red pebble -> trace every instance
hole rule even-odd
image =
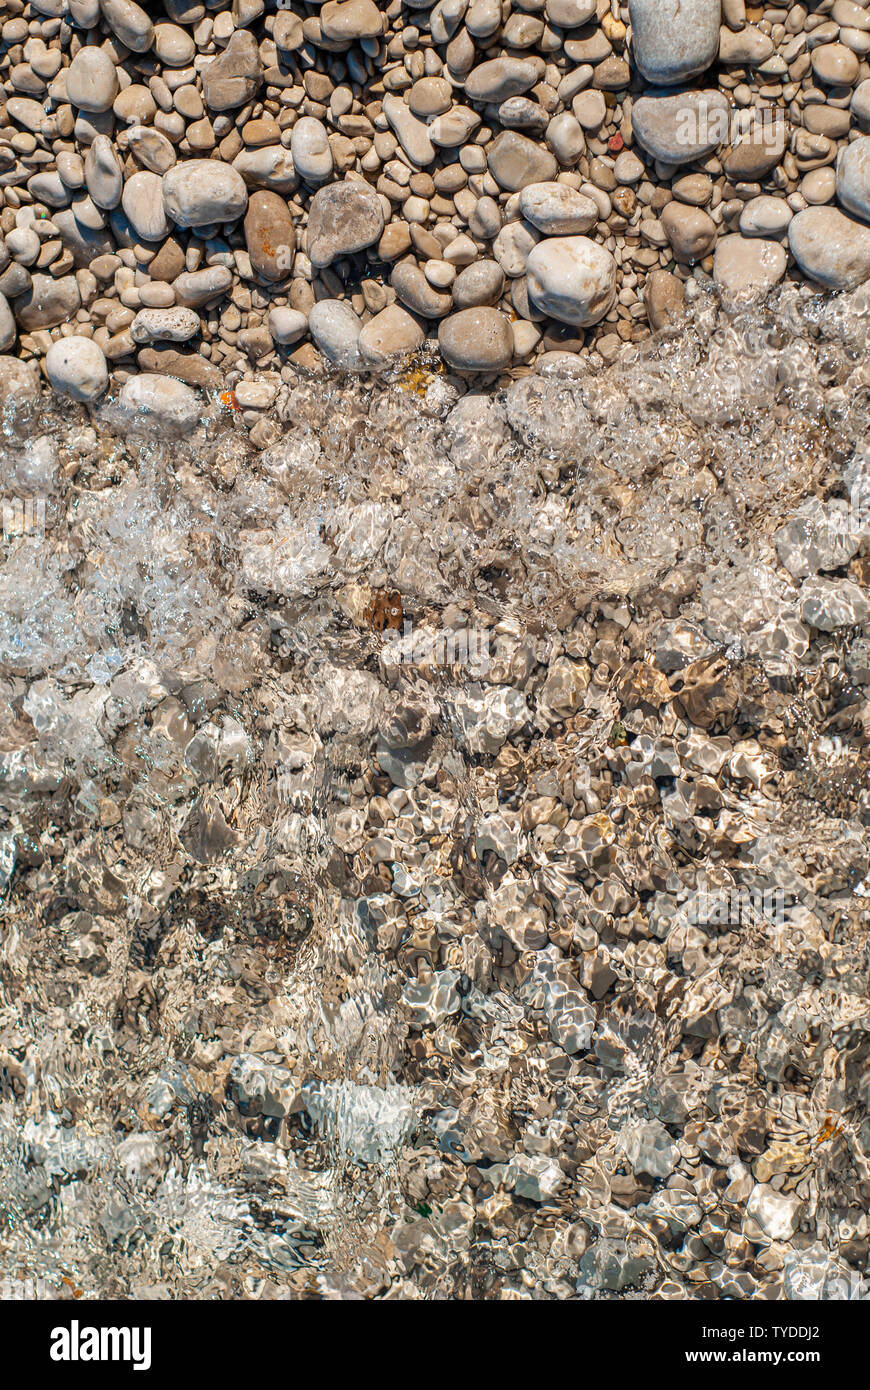
[[[624,149],[624,141],[621,134],[617,133],[608,140],[608,147],[611,153],[618,153]]]

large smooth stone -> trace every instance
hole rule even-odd
[[[539,310],[560,322],[586,327],[599,322],[612,309],[617,289],[616,261],[607,250],[589,238],[578,236],[547,239],[537,244],[529,254],[526,266],[529,298]]]

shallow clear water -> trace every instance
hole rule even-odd
[[[725,322],[703,292],[680,335],[650,343],[608,372],[530,377],[471,395],[427,360],[380,383],[301,377],[278,395],[278,441],[261,453],[219,412],[188,441],[118,436],[80,410],[6,406],[0,452],[5,496],[45,500],[44,531],[5,539],[0,570],[0,862],[7,880],[0,921],[0,1249],[9,1280],[44,1295],[542,1297],[630,1296],[666,1287],[692,1298],[695,1267],[720,1288],[757,1261],[733,1242],[720,1274],[721,1244],[662,1237],[663,1181],[652,1179],[639,1205],[614,1199],[638,1125],[669,1112],[661,1097],[678,1073],[715,1127],[710,1094],[764,1093],[768,1142],[796,1145],[786,1191],[804,1183],[800,1249],[851,1289],[840,1254],[853,1218],[869,1124],[858,1082],[833,1076],[830,1048],[848,1057],[862,1031],[867,925],[856,887],[866,871],[866,761],[846,665],[855,634],[808,633],[772,537],[807,497],[848,499],[868,441],[867,295],[827,301],[790,286],[766,306]],[[621,798],[629,739],[686,734],[656,695],[630,708],[627,668],[654,649],[659,625],[680,615],[741,691],[741,736],[766,736],[761,769],[729,783],[730,826],[693,836],[665,800]],[[768,1063],[770,1019],[732,985],[758,971],[795,971],[801,947],[763,924],[705,943],[649,929],[662,898],[683,902],[698,872],[761,864],[767,854],[796,875],[788,923],[814,940],[805,915],[836,922],[841,987],[786,978],[775,1014],[805,1050],[783,1070]],[[691,1116],[665,1121],[688,1144],[700,1220],[740,1223],[725,1160],[684,1137]],[[637,929],[615,930],[594,890],[622,874]],[[612,1289],[584,1253],[634,1249],[637,1272]],[[687,1008],[723,1010],[720,1036],[681,1030]],[[601,995],[583,982],[590,959],[606,960],[615,982]],[[524,825],[523,805],[551,797],[566,813]],[[621,1036],[625,1066],[604,1064],[604,1039]],[[795,1255],[789,1288],[811,1278]]]

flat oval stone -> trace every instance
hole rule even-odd
[[[360,353],[367,363],[374,367],[383,365],[395,356],[414,352],[422,346],[424,339],[424,331],[418,322],[397,303],[387,306],[364,325],[359,336]]]
[[[745,238],[737,233],[721,238],[716,246],[713,275],[715,283],[722,289],[725,301],[761,299],[782,280],[786,270],[788,258],[785,248],[777,242],[758,238]]]
[[[77,280],[72,275],[56,278],[41,274],[34,274],[29,290],[15,301],[15,315],[19,327],[27,332],[37,329],[54,327],[72,318],[81,306],[81,296]]]
[[[292,270],[296,241],[294,224],[286,201],[275,193],[260,190],[251,195],[244,223],[245,240],[253,269],[262,279],[274,282],[286,278]]]
[[[594,202],[568,185],[555,182],[545,182],[527,185],[520,193],[520,209],[523,217],[539,230],[547,235],[560,235],[584,233],[594,227],[598,219],[598,208]]]
[[[169,224],[166,217],[163,181],[159,175],[146,170],[138,172],[125,182],[121,200],[122,208],[137,235],[145,241],[160,241],[168,234]]]
[[[351,42],[366,38],[378,38],[383,32],[383,18],[379,9],[373,0],[327,0],[320,11],[320,22],[322,33],[329,39],[335,42]]]
[[[538,68],[532,63],[522,59],[503,57],[489,60],[476,66],[466,79],[465,88],[467,96],[472,100],[489,103],[499,103],[512,96],[524,94],[538,82]]]
[[[561,322],[584,327],[598,323],[610,310],[616,298],[616,262],[607,250],[587,237],[547,238],[532,249],[526,266],[529,298],[538,309]]]
[[[193,308],[200,307],[228,292],[232,284],[232,273],[228,267],[216,265],[191,272],[183,272],[174,279],[172,286],[178,303]]]
[[[108,386],[108,370],[105,356],[99,345],[89,338],[76,335],[62,338],[53,343],[46,354],[45,363],[46,374],[54,390],[79,401],[88,402],[95,400],[105,392]]]
[[[430,285],[421,269],[411,258],[395,264],[390,282],[397,296],[408,308],[426,318],[439,318],[450,312],[453,303],[450,293],[440,292]]]
[[[197,426],[201,413],[199,399],[193,389],[172,377],[155,373],[140,373],[129,378],[122,387],[115,416],[116,422],[132,432],[158,430],[178,436],[188,433]]]
[[[794,215],[792,210],[784,198],[778,198],[768,195],[760,195],[746,203],[738,223],[743,237],[776,237],[786,232]]]
[[[102,15],[107,25],[129,50],[140,53],[145,52],[152,46],[154,32],[153,25],[146,11],[132,0],[101,0]]]
[[[509,320],[494,307],[478,306],[464,309],[445,318],[439,326],[438,340],[442,354],[448,365],[461,372],[488,372],[499,371],[510,365],[513,355],[513,337]]]
[[[317,185],[327,182],[333,175],[333,158],[326,128],[318,118],[302,116],[295,124],[291,133],[291,152],[295,168],[299,176],[308,183]]]
[[[501,266],[494,260],[480,260],[468,266],[459,274],[452,287],[453,303],[457,310],[480,306],[490,306],[498,303],[504,290],[505,274]]]
[[[190,160],[174,166],[163,178],[163,198],[166,215],[180,227],[195,227],[235,220],[245,212],[248,199],[245,183],[240,173],[233,167],[217,160]]]
[[[856,81],[860,71],[860,64],[857,56],[851,49],[840,43],[818,45],[812,52],[811,57],[813,71],[819,80],[830,85],[841,86],[852,86]]]
[[[371,186],[358,180],[346,180],[320,189],[310,201],[307,231],[307,253],[313,266],[319,269],[328,266],[339,257],[359,252],[378,241],[384,229],[384,214],[380,198]]]
[[[118,90],[118,81],[115,65],[105,50],[96,46],[88,46],[79,50],[67,71],[66,86],[67,97],[72,104],[85,111],[102,112],[110,109]]]
[[[674,165],[696,162],[730,140],[730,106],[726,97],[715,90],[669,95],[652,94],[641,97],[633,104],[632,115],[634,135],[643,149],[655,159]]]
[[[308,322],[311,334],[318,348],[328,360],[337,366],[346,370],[360,370],[366,365],[359,349],[359,339],[363,325],[349,303],[340,300],[326,299],[318,302],[312,307]]]
[[[628,0],[632,32],[632,55],[636,66],[648,81],[667,86],[672,86],[703,73],[715,60],[719,48],[721,12],[720,0]]]
[[[530,184],[553,181],[558,171],[557,161],[550,151],[540,144],[514,131],[507,130],[496,137],[488,152],[487,161],[490,172],[502,188],[515,192]]]
[[[789,228],[789,247],[800,268],[807,277],[831,289],[848,290],[856,288],[870,277],[870,228],[830,206],[806,208],[794,217]]]
[[[836,190],[839,203],[848,211],[870,223],[870,137],[861,137],[843,148],[839,155],[836,174],[837,180]]]
[[[97,207],[106,210],[114,209],[121,200],[123,185],[122,172],[113,143],[107,136],[97,135],[86,154],[84,164],[85,181],[89,195]]]
[[[138,162],[144,165],[146,169],[156,174],[162,175],[175,165],[177,159],[174,147],[166,136],[155,129],[142,125],[134,125],[128,132],[128,145]]]

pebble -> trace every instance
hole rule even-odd
[[[168,233],[170,227],[166,216],[163,181],[160,176],[150,171],[141,171],[132,175],[124,184],[121,199],[122,208],[137,236],[147,242],[161,241]]]
[[[715,283],[720,286],[727,301],[743,301],[763,297],[783,279],[788,259],[786,250],[780,243],[755,237],[747,238],[737,233],[720,238],[715,250],[713,276]]]
[[[82,111],[101,113],[110,110],[118,90],[118,79],[115,65],[108,53],[102,47],[91,46],[80,49],[67,71],[66,90],[68,100]]]
[[[519,205],[522,216],[541,232],[547,235],[566,235],[586,232],[592,229],[598,220],[598,208],[594,202],[568,185],[554,182],[543,182],[526,185],[521,192]]]
[[[290,345],[301,340],[308,332],[308,317],[300,311],[284,306],[272,308],[269,315],[269,328],[274,340],[283,345]]]
[[[767,195],[759,195],[746,203],[740,216],[739,225],[741,234],[745,237],[759,237],[774,238],[786,232],[794,214],[785,200]]]
[[[454,281],[452,288],[452,304],[459,310],[482,305],[493,305],[498,303],[503,292],[505,281],[505,272],[498,262],[490,260],[478,260],[461,271]]]
[[[57,278],[38,273],[32,276],[30,287],[16,300],[15,313],[19,328],[28,332],[38,329],[51,328],[72,318],[81,306],[81,295],[76,277],[70,275]]]
[[[291,152],[295,168],[300,177],[314,186],[325,183],[332,177],[334,164],[326,128],[321,121],[313,117],[302,116],[294,125],[291,135]]]
[[[548,182],[554,179],[558,171],[556,160],[549,150],[517,132],[508,130],[501,133],[495,140],[489,150],[487,161],[490,172],[502,189],[515,192],[530,184]]]
[[[669,96],[642,96],[634,102],[632,113],[634,134],[643,149],[655,159],[674,165],[696,162],[728,141],[730,130],[730,107],[726,97],[714,89]]]
[[[438,330],[439,347],[448,365],[461,372],[491,372],[501,370],[510,364],[513,354],[513,340],[509,320],[494,307],[477,306],[464,309],[443,319]]]
[[[830,206],[808,208],[796,214],[789,226],[789,247],[798,265],[807,277],[832,290],[851,290],[865,282],[870,276],[870,228]]]
[[[388,306],[372,317],[361,329],[358,339],[358,347],[361,356],[367,364],[376,369],[383,366],[395,356],[411,353],[419,349],[424,341],[424,332],[419,323],[397,303]]]
[[[169,376],[153,373],[140,373],[130,377],[123,385],[118,401],[117,420],[121,426],[133,432],[144,430],[162,431],[178,436],[191,432],[199,422],[201,411],[200,401],[194,389]]]
[[[307,253],[314,267],[324,268],[340,257],[361,251],[378,241],[384,229],[384,214],[380,199],[370,185],[356,180],[345,180],[318,190],[310,202],[307,231]]]
[[[236,169],[229,165],[215,160],[189,160],[174,166],[163,178],[162,186],[164,209],[167,217],[181,228],[191,228],[236,220],[246,211],[248,196],[244,181]]]
[[[672,86],[702,74],[716,59],[720,40],[720,0],[629,0],[629,13],[632,30],[632,54],[638,69],[649,82],[664,86]]]
[[[363,369],[366,363],[360,351],[359,341],[363,324],[349,303],[335,299],[325,299],[314,304],[309,315],[308,324],[312,336],[318,348],[332,364],[345,370],[354,371]]]
[[[254,273],[266,281],[279,281],[287,278],[292,269],[296,238],[292,216],[285,200],[276,193],[260,190],[251,193],[244,221],[245,242]]]
[[[17,330],[13,313],[8,301],[4,295],[0,294],[0,352],[5,353],[13,346],[17,337]]]
[[[838,201],[845,210],[860,218],[865,222],[870,222],[870,137],[861,137],[844,148],[839,155],[836,172],[836,193]]]
[[[52,344],[46,355],[45,364],[47,376],[53,388],[60,393],[82,402],[93,402],[104,394],[108,387],[109,376],[106,358],[100,347],[91,338],[73,335],[61,338]]]
[[[163,339],[176,342],[187,341],[198,334],[200,330],[200,318],[192,309],[184,307],[169,307],[167,308],[144,308],[137,314],[130,325],[130,332],[134,342],[142,345]]]
[[[528,256],[526,268],[530,300],[540,309],[560,322],[585,327],[599,322],[612,308],[617,292],[617,264],[606,249],[584,236],[546,239],[535,246]]]

